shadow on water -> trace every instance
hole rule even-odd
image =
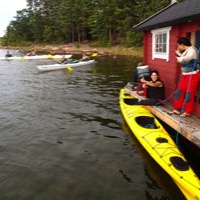
[[[39,73],[36,68],[37,65],[55,63],[51,60],[40,60],[0,61],[1,96],[0,101],[1,110],[0,115],[0,150],[1,154],[0,165],[0,195],[1,199],[18,199],[23,200],[28,199],[41,200],[45,199],[52,200],[72,200],[76,199],[87,200],[153,200],[176,199],[175,193],[179,193],[172,180],[149,157],[137,142],[130,132],[121,115],[118,101],[120,89],[128,82],[133,80],[133,74],[137,64],[142,59],[131,56],[118,56],[117,58],[109,57],[97,57],[97,65],[74,68],[71,72],[64,69],[45,73]],[[5,50],[0,50],[0,56],[5,55]]]

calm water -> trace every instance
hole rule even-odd
[[[0,61],[0,79],[1,83],[0,116],[0,199],[27,200],[110,200],[155,200],[178,199],[183,200],[184,198],[173,182],[163,170],[153,161],[136,140],[125,123],[119,109],[118,99],[119,91],[127,82],[132,80],[134,68],[140,59],[132,57],[119,57],[115,60],[111,57],[96,58],[98,63],[94,66],[75,67],[71,73],[65,70],[61,70],[43,73],[37,71],[36,66],[40,64],[54,63],[50,60],[44,61],[28,61],[24,60],[16,61]],[[0,56],[5,56],[5,51],[0,49]]]

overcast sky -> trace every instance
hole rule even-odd
[[[5,33],[6,28],[9,24],[14,18],[12,17],[16,16],[16,12],[17,10],[21,10],[25,8],[26,8],[26,0],[0,0],[0,37],[2,37]]]

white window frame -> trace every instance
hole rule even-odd
[[[170,33],[171,27],[164,27],[166,28],[155,29],[151,31],[152,35],[152,59],[154,60],[155,58],[164,59],[165,59],[167,63],[169,60],[169,49]],[[165,43],[161,44],[160,43],[161,47],[161,51],[160,52],[156,51],[156,44],[158,47],[158,44],[155,42],[159,40],[156,40],[156,37],[164,35],[165,33],[166,35],[166,44]],[[166,51],[163,51],[162,53],[162,45],[166,45],[166,48],[165,46]]]

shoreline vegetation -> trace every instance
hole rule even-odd
[[[64,45],[34,45],[27,47],[20,47],[4,46],[0,46],[1,49],[8,49],[6,50],[13,49],[26,51],[28,51],[26,52],[35,50],[37,52],[49,53],[52,52],[56,54],[82,54],[91,55],[92,53],[96,53],[100,56],[113,55],[113,56],[122,55],[133,56],[138,57],[142,57],[143,55],[143,51],[142,47],[125,47],[121,46],[103,47],[92,47],[88,44],[66,44]]]

